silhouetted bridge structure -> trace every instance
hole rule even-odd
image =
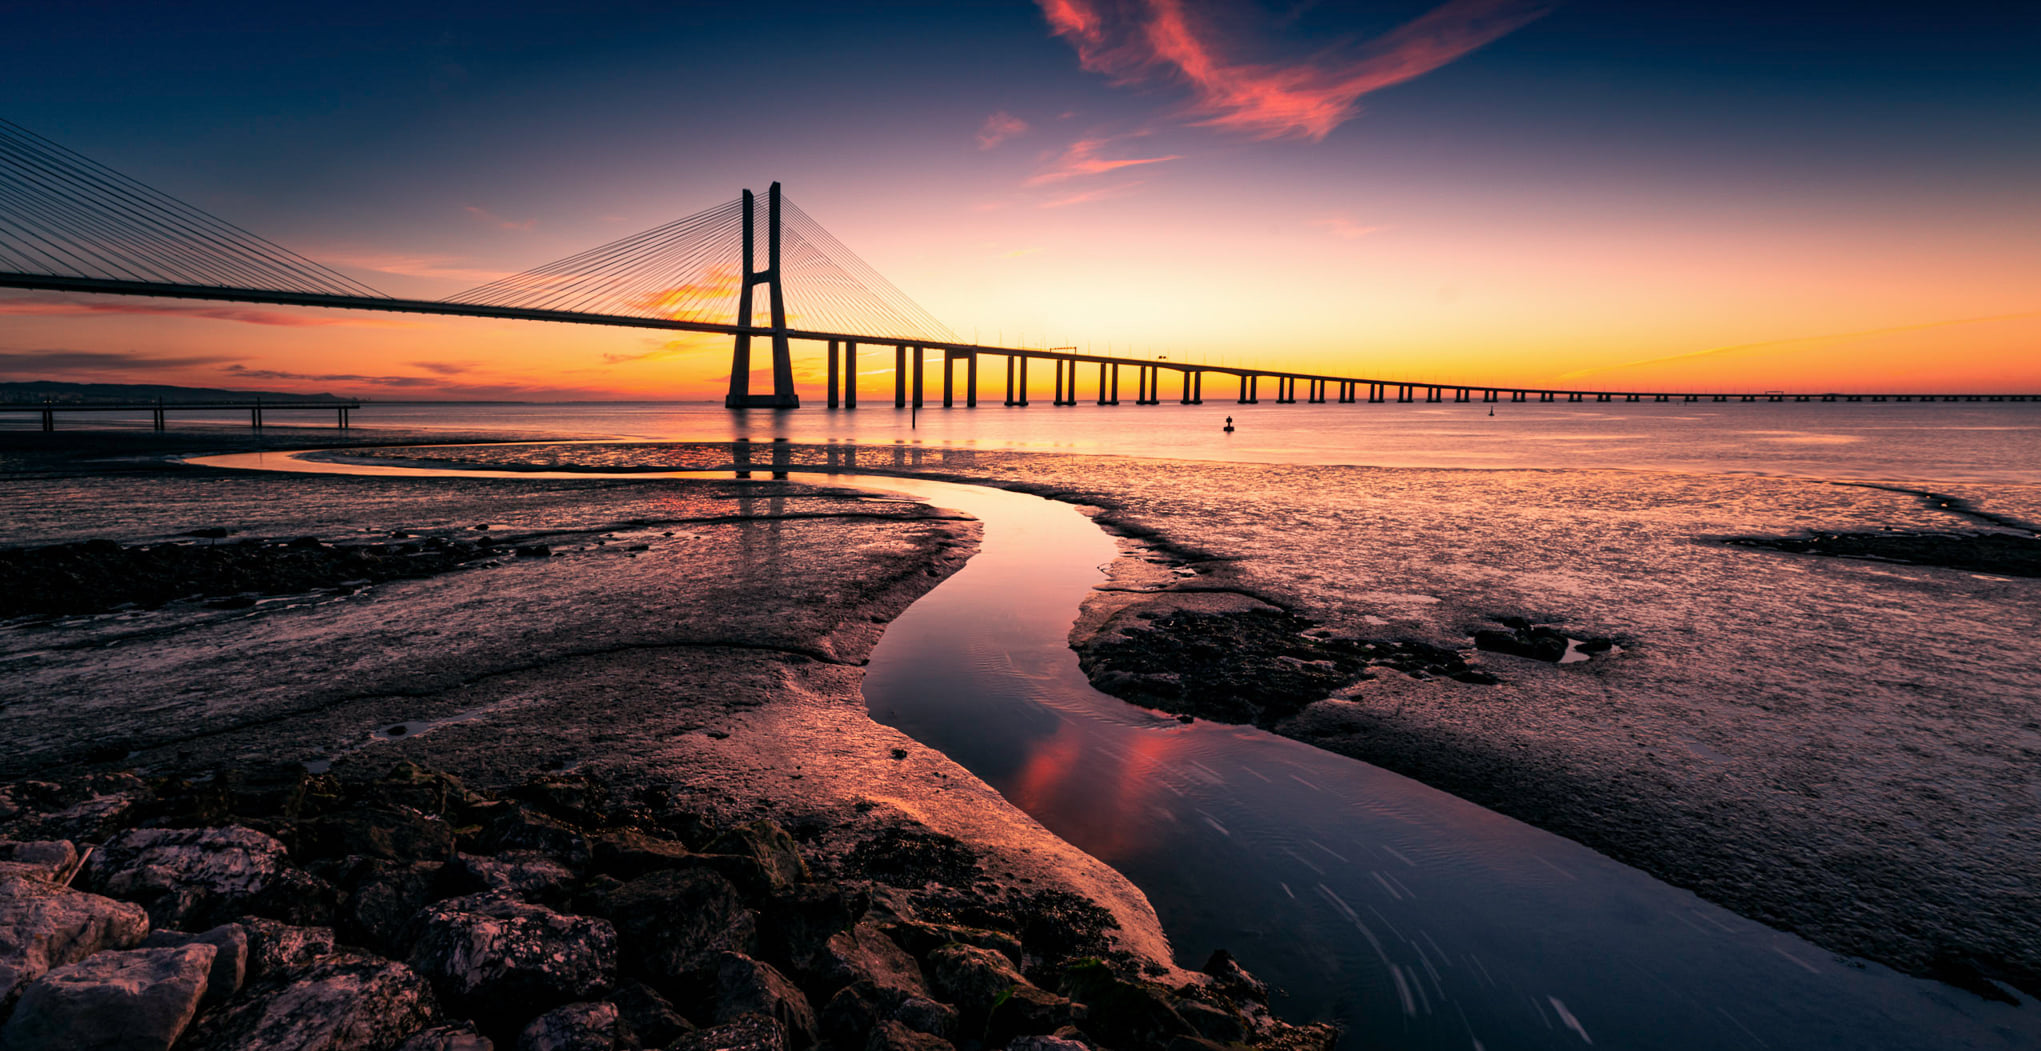
[[[1006,347],[967,343],[871,268],[771,184],[763,212],[749,189],[737,200],[438,301],[395,298],[249,233],[0,119],[0,287],[609,326],[723,335],[734,341],[727,407],[797,408],[790,343],[803,340],[826,345],[828,407],[858,408],[860,355],[892,351],[892,402],[897,409],[929,405],[929,354],[938,353],[943,407],[978,405],[981,356],[1004,359],[1003,405],[1030,405],[1030,366],[1043,365],[1053,372],[1052,405],[1119,405],[1121,380],[1131,369],[1134,405],[1203,404],[1207,375],[1232,379],[1230,394],[1242,405],[1261,402],[1265,380],[1276,403],[2028,401],[2033,395],[1562,389],[1427,382],[1080,353],[1071,348]],[[750,391],[752,339],[769,345],[773,391]],[[1080,398],[1081,381],[1097,367],[1090,397]],[[41,407],[0,405],[0,411]]]

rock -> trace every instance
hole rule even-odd
[[[836,1048],[861,1047],[872,1032],[889,1014],[880,1002],[878,994],[868,983],[854,983],[839,990],[826,1001],[818,1019],[819,1031],[829,1044]]]
[[[205,993],[216,950],[210,945],[195,944],[179,947],[102,952],[48,972],[25,989],[0,1036],[0,1045],[11,1051],[33,1051],[86,1048],[114,1051],[166,1051],[183,1035]]]
[[[1507,631],[1492,629],[1482,629],[1474,632],[1473,639],[1477,649],[1555,663],[1565,654],[1568,644],[1567,637],[1551,628],[1534,627]]]
[[[494,1042],[476,1032],[471,1024],[464,1022],[434,1026],[418,1031],[397,1047],[395,1051],[494,1051]]]
[[[915,959],[895,944],[873,924],[863,923],[830,936],[808,970],[818,985],[831,991],[856,981],[868,981],[882,994],[895,1000],[928,995],[928,990],[921,968]]]
[[[214,781],[221,791],[228,812],[240,818],[271,818],[294,820],[300,817],[312,777],[302,763],[279,761],[247,764],[221,771]]]
[[[917,1031],[899,1022],[890,1020],[882,1022],[872,1030],[865,1045],[866,1051],[953,1051],[953,1046],[945,1039]]]
[[[450,824],[407,808],[360,808],[299,822],[299,854],[307,858],[338,858],[352,855],[406,862],[443,861],[453,853],[454,833]]]
[[[619,1011],[617,1036],[620,1046],[643,1048],[664,1048],[681,1035],[694,1031],[695,1026],[679,1014],[667,1000],[649,987],[640,982],[624,982],[608,999]]]
[[[1037,1034],[1016,1037],[1007,1044],[1007,1051],[1094,1051],[1088,1045],[1077,1039],[1062,1036]]]
[[[998,1046],[1018,1035],[1051,1033],[1077,1019],[1076,1007],[1069,999],[1026,984],[1014,987],[991,1008],[985,1024],[985,1043],[989,1046]]]
[[[779,1021],[791,1048],[804,1048],[814,1043],[817,1035],[817,1021],[812,1008],[798,988],[782,974],[768,964],[737,953],[722,953],[717,962],[717,1005],[715,1018],[718,1023],[726,1023],[748,1014],[764,1015]]]
[[[923,996],[913,996],[903,1001],[892,1011],[892,1019],[920,1032],[949,1039],[957,1034],[959,1026],[959,1015],[955,1008]]]
[[[984,1017],[998,1000],[1025,981],[1012,962],[998,952],[953,942],[930,953],[928,959],[928,976],[933,989],[942,1000],[955,1004],[969,1016]]]
[[[403,862],[363,857],[339,877],[341,900],[338,912],[338,932],[351,944],[358,944],[393,958],[408,954],[411,923],[423,907],[438,898],[442,865],[436,862]]]
[[[1173,1002],[1172,1007],[1201,1037],[1223,1044],[1242,1042],[1246,1039],[1250,1028],[1246,1020],[1238,1013],[1217,1005],[1184,997]]]
[[[564,904],[576,879],[574,871],[548,856],[528,851],[509,851],[495,857],[459,853],[449,867],[449,879],[469,892],[501,892],[528,902],[553,906]]]
[[[520,1033],[516,1045],[517,1051],[610,1051],[615,1045],[619,1011],[613,1003],[570,1003],[548,1012],[531,1021]]]
[[[437,1008],[428,982],[404,965],[359,953],[332,954],[302,969],[285,972],[258,986],[200,1021],[187,1044],[188,1051],[375,1051],[396,1045],[436,1020]]]
[[[582,871],[590,864],[592,853],[588,839],[567,825],[523,806],[511,806],[491,820],[479,839],[480,853],[491,855],[525,852],[548,856],[575,871]]]
[[[668,1051],[788,1051],[787,1034],[776,1020],[762,1015],[751,1015],[684,1035],[672,1044]]]
[[[723,951],[750,954],[756,951],[755,916],[746,908],[735,887],[714,872],[691,870],[653,873],[625,883],[609,895],[602,912],[616,924],[624,961],[663,991],[671,983],[709,971]]]
[[[830,938],[853,927],[869,906],[869,897],[834,884],[813,884],[794,887],[771,897],[759,912],[759,944],[762,955],[784,962],[803,975],[829,967],[827,947]],[[832,985],[832,989],[852,979],[845,979]]]
[[[385,807],[405,808],[423,815],[443,817],[464,810],[473,804],[476,798],[453,776],[424,768],[406,760],[396,764],[387,772],[375,780],[350,786],[349,794],[353,799]]]
[[[581,827],[599,826],[602,822],[601,815],[609,803],[608,786],[584,774],[559,774],[536,777],[512,790],[512,797],[535,807],[554,818]]]
[[[618,934],[608,921],[565,915],[499,895],[479,895],[437,903],[419,914],[410,964],[428,978],[450,1005],[474,1018],[485,1033],[511,1032],[538,1012],[606,990],[616,978]]]
[[[176,947],[194,944],[210,945],[215,953],[207,979],[205,1002],[208,1006],[223,1002],[240,990],[246,977],[249,957],[249,937],[246,928],[238,924],[226,924],[198,934],[189,934],[173,931],[159,931],[149,934],[141,944],[143,948]]]
[[[703,854],[744,857],[756,861],[768,883],[767,890],[777,892],[809,879],[809,872],[792,838],[775,823],[760,820],[729,830],[707,845]]]
[[[1008,933],[985,929],[902,919],[894,919],[878,923],[879,928],[897,943],[918,957],[925,957],[934,950],[951,943],[960,943],[996,951],[1018,965],[1022,958],[1022,946],[1019,939]]]
[[[1268,999],[1267,985],[1246,971],[1224,948],[1214,951],[1202,968],[1202,972],[1213,979],[1213,984],[1219,991],[1236,1000],[1243,1000],[1266,1004]]]
[[[37,879],[55,883],[65,881],[78,863],[78,852],[73,844],[65,839],[44,841],[0,841],[0,877],[17,876]]]
[[[55,968],[72,963],[104,949],[126,949],[138,944],[148,931],[148,916],[139,906],[22,877],[0,877],[0,1010],[11,1002],[21,987]]]
[[[335,949],[335,934],[330,928],[315,926],[298,926],[258,917],[243,916],[238,923],[247,932],[249,944],[247,980],[254,981],[278,973],[308,966],[319,958],[333,953]]]
[[[1105,964],[1093,958],[1075,963],[1063,969],[1059,992],[1086,1006],[1084,1029],[1112,1047],[1159,1046],[1178,1036],[1196,1037],[1196,1031],[1175,1011],[1168,992],[1149,984],[1128,981],[1115,976]]]
[[[82,871],[85,885],[92,891],[142,903],[154,924],[162,927],[211,926],[230,921],[277,883],[286,866],[284,846],[271,836],[245,827],[231,826],[223,828],[137,829],[115,835],[92,855]]]
[[[632,831],[617,831],[598,836],[592,842],[593,871],[627,880],[650,872],[681,867],[688,863],[690,855],[683,844],[669,839],[658,838]]]

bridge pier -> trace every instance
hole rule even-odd
[[[1028,371],[1030,359],[1028,355],[1022,353],[1019,357],[1019,375],[1018,400],[1016,404],[1022,407],[1026,407],[1030,404],[1028,388]]]
[[[858,345],[855,340],[846,340],[843,350],[844,371],[843,378],[843,403],[845,408],[854,410],[857,406],[857,351]]]
[[[1258,404],[1258,375],[1243,374],[1239,375],[1240,387],[1239,404]]]
[[[826,407],[832,409],[839,408],[839,341],[830,339],[827,343],[826,388]]]
[[[966,408],[975,408],[977,403],[978,377],[978,355],[976,351],[965,352],[966,368]]]
[[[895,345],[895,409],[907,407],[907,350],[905,345]]]
[[[942,382],[943,408],[948,409],[954,407],[954,368],[955,356],[953,351],[945,349],[943,353],[943,371]]]
[[[1426,403],[1443,403],[1443,394],[1441,388],[1435,386],[1427,387]]]
[[[912,357],[912,406],[917,409],[924,406],[924,388],[925,347],[914,346],[909,349]]]

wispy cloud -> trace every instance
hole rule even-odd
[[[1554,377],[1561,381],[1623,369],[1653,366],[1732,354],[1767,351],[1807,350],[1850,341],[1949,327],[1988,323],[2040,319],[2041,312],[2020,313],[1942,320],[1875,329],[1729,345],[1572,371]]]
[[[318,254],[318,258],[336,265],[396,275],[429,278],[440,278],[484,284],[510,275],[504,271],[475,268],[456,257],[441,256],[332,252]]]
[[[525,231],[533,229],[537,223],[535,218],[518,221],[507,219],[479,206],[467,205],[463,209],[473,216],[499,229],[508,230]]]
[[[1027,180],[1024,184],[1031,187],[1045,185],[1078,177],[1105,174],[1131,167],[1148,165],[1181,159],[1181,155],[1173,154],[1160,156],[1111,158],[1099,156],[1106,147],[1122,139],[1139,136],[1084,137],[1072,143],[1061,153],[1048,162],[1043,170]]]
[[[1359,112],[1358,100],[1364,95],[1421,76],[1503,36],[1544,14],[1545,5],[1525,0],[1451,0],[1397,29],[1346,54],[1322,54],[1290,61],[1248,62],[1225,53],[1224,37],[1191,11],[1185,0],[1038,0],[1053,33],[1073,45],[1084,68],[1130,85],[1164,78],[1190,88],[1188,112],[1194,123],[1239,132],[1260,139],[1291,138],[1322,139]]]
[[[168,356],[134,352],[114,352],[51,349],[45,350],[0,351],[0,373],[12,377],[52,373],[116,373],[211,365],[232,361],[231,357],[215,355],[184,355]]]
[[[1019,258],[1039,253],[1041,250],[1038,248],[1019,248],[1000,253],[1000,258]]]
[[[321,327],[344,326],[386,327],[416,327],[414,322],[342,312],[323,311],[315,313],[265,309],[259,307],[187,302],[169,302],[144,298],[104,298],[58,295],[30,294],[0,299],[0,315],[84,316],[89,315],[138,315],[220,320],[279,327]]]
[[[1004,111],[998,111],[989,116],[981,127],[976,136],[979,150],[983,151],[994,149],[1002,143],[1027,132],[1030,126],[1027,122]]]
[[[1353,240],[1382,230],[1386,228],[1379,225],[1362,225],[1343,215],[1335,215],[1319,219],[1314,225],[1327,230],[1334,236],[1344,239]]]
[[[1119,196],[1130,192],[1144,184],[1140,179],[1127,182],[1086,190],[1044,200],[1039,206],[1043,208],[1058,208],[1094,202]]]

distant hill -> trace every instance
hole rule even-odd
[[[79,383],[48,381],[10,382],[0,381],[0,403],[41,403],[47,401],[72,404],[100,402],[151,401],[160,399],[166,403],[210,401],[252,401],[258,399],[269,402],[322,401],[342,400],[329,393],[308,394],[188,387],[154,384]]]

